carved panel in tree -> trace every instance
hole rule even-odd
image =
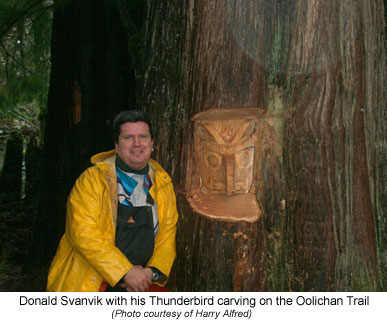
[[[208,217],[234,221],[244,220],[253,222],[260,217],[260,211],[255,194],[256,159],[258,145],[257,120],[262,117],[264,110],[257,108],[214,108],[195,115],[192,119],[194,123],[195,140],[194,159],[195,174],[193,178],[192,188],[189,192],[188,199],[193,209],[200,214]]]

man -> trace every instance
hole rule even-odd
[[[170,177],[159,164],[150,158],[153,147],[153,138],[151,125],[145,114],[140,111],[123,111],[114,119],[115,141],[115,150],[94,155],[91,160],[94,165],[86,170],[77,180],[69,196],[67,204],[66,231],[61,240],[49,272],[47,291],[102,291],[106,283],[108,291],[124,290],[129,291],[147,291],[152,284],[164,285],[170,272],[176,254],[175,241],[177,214],[175,195]]]

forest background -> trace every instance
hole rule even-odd
[[[180,218],[177,238],[178,255],[169,285],[171,289],[182,291],[368,291],[387,290],[387,241],[385,213],[387,209],[386,74],[386,1],[294,0],[221,1],[187,0],[178,1],[102,0],[0,0],[0,162],[3,166],[0,181],[0,291],[44,291],[48,268],[64,229],[65,201],[74,181],[88,165],[91,155],[112,148],[111,122],[116,113],[124,109],[144,108],[150,115],[155,128],[156,144],[155,157],[173,178],[178,200]],[[193,212],[186,199],[191,172],[193,133],[190,117],[210,107],[263,107],[267,113],[260,130],[265,137],[262,145],[257,198],[263,213],[257,223],[226,223],[210,220]],[[16,160],[3,163],[8,138],[16,145]]]

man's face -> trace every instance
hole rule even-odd
[[[144,168],[147,164],[149,160],[152,150],[153,146],[153,141],[150,134],[149,130],[149,126],[144,122],[141,121],[137,122],[128,122],[121,125],[121,130],[120,134],[118,138],[118,143],[115,144],[115,150],[118,155],[123,161],[127,165],[131,168],[138,170]]]

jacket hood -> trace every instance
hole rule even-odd
[[[115,149],[99,153],[92,156],[91,158],[91,162],[93,165],[97,165],[99,163],[105,162],[106,160],[114,158],[115,161]]]

